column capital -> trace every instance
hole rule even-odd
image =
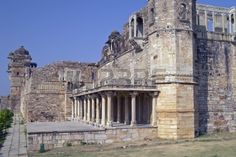
[[[133,92],[129,93],[130,95],[130,96],[134,97],[138,95],[138,92]]]
[[[154,92],[148,94],[152,97],[158,97],[160,92],[158,91],[159,92]]]
[[[114,92],[110,91],[105,93],[107,94],[105,95],[109,96],[113,96],[114,94]]]

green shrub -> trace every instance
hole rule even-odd
[[[11,124],[13,121],[13,117],[14,115],[12,111],[8,109],[4,109],[0,110],[0,131],[2,134],[4,130],[6,133],[6,129],[8,129],[11,125]]]

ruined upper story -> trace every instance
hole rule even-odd
[[[25,74],[26,83],[25,84],[24,93],[59,93],[72,92],[73,89],[78,88],[90,87],[91,88],[93,80],[93,76],[94,78],[97,69],[97,65],[94,63],[84,63],[78,62],[64,61],[60,61],[38,68],[27,68]]]
[[[168,9],[168,4],[159,4],[159,1],[153,0],[148,0],[148,4],[140,10],[134,13],[129,17],[128,22],[124,26],[123,32],[114,31],[109,35],[108,40],[102,50],[102,57],[100,61],[99,60],[99,65],[102,66],[120,56],[124,54],[133,50],[137,52],[142,51],[144,47],[149,41],[148,37],[152,34],[158,29],[169,29],[179,27],[176,22],[174,27],[169,24],[161,24],[162,22],[160,16],[157,15],[157,9]],[[197,38],[201,38],[213,40],[222,40],[232,42],[236,42],[236,7],[230,7],[230,8],[199,4],[193,5],[193,8],[188,8],[189,6],[186,1],[183,0],[179,8],[176,8],[175,12],[183,21],[187,18],[191,18],[187,14],[192,10],[192,21],[191,25],[193,26],[192,30],[197,34]],[[166,28],[158,28],[160,25],[166,25]]]

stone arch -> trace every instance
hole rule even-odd
[[[143,18],[139,16],[137,16],[136,14],[132,16],[129,21],[129,37],[132,38],[138,37],[139,38],[143,37],[144,31],[144,25]]]

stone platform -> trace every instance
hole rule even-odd
[[[104,128],[98,127],[91,125],[89,125],[83,122],[73,121],[68,121],[66,122],[42,122],[28,123],[27,126],[27,132],[29,133],[46,132],[71,132],[76,131],[74,132],[81,131],[97,131],[104,130]]]
[[[61,147],[69,145],[75,145],[83,143],[103,144],[119,142],[125,142],[142,140],[147,139],[152,139],[157,137],[157,128],[149,125],[139,125],[132,127],[128,125],[117,124],[113,124],[114,127],[106,127],[108,128],[94,126],[90,124],[83,122],[71,121],[73,122],[52,122],[32,123],[28,123],[27,128],[27,133],[28,151],[34,151],[39,150],[40,144],[44,144],[46,150],[52,149],[56,147]]]

